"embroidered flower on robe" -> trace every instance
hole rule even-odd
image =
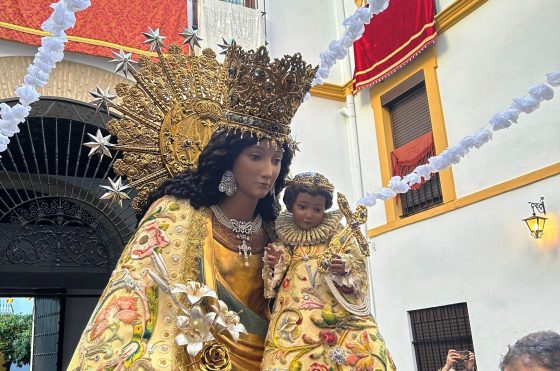
[[[99,314],[96,318],[91,332],[91,337],[95,339],[101,335],[107,328],[118,323],[120,321],[129,324],[136,320],[138,316],[137,299],[133,297],[119,297],[115,296],[110,300],[108,304]]]
[[[327,345],[332,346],[336,344],[338,340],[337,334],[333,332],[335,331],[329,330],[322,330],[319,332],[319,336],[320,340],[327,344]]]
[[[360,334],[357,342],[349,342],[346,346],[352,353],[345,360],[353,367],[355,371],[365,371],[379,369],[386,369],[385,361],[373,351],[368,333],[365,331]]]
[[[289,285],[290,283],[290,279],[286,277],[282,283],[281,285],[282,289],[286,289]]]
[[[300,327],[301,323],[301,319],[294,315],[287,315],[281,320],[280,329],[281,336],[288,341],[292,342],[298,337],[301,332],[301,328]]]
[[[309,371],[329,371],[329,369],[326,365],[315,362],[310,366]]]
[[[164,231],[156,220],[151,220],[144,225],[140,233],[136,236],[131,244],[131,259],[142,259],[152,254],[155,248],[162,248],[168,245],[170,242]]]

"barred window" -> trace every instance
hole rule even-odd
[[[422,71],[421,71],[382,97],[382,104],[388,111],[390,115],[393,140],[395,150],[407,144],[432,131],[432,127],[425,83]],[[434,174],[431,178],[416,189],[412,189],[399,197],[402,208],[402,216],[404,217],[427,209],[443,202],[439,174]]]
[[[466,302],[450,305],[430,308],[412,311],[408,311],[411,324],[417,367],[417,371],[434,371],[445,365],[447,354],[449,349],[474,351],[468,311]],[[456,364],[455,370],[464,370],[464,364]]]

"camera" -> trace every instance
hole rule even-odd
[[[456,352],[461,356],[462,360],[463,361],[467,361],[469,358],[469,350],[461,350]]]

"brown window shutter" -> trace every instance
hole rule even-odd
[[[392,101],[387,106],[391,117],[394,147],[397,148],[410,141],[431,130],[431,122],[426,90],[424,81]]]

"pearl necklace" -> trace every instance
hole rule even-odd
[[[252,255],[252,248],[247,243],[250,239],[252,235],[256,233],[262,226],[262,219],[259,214],[253,221],[241,221],[234,219],[228,219],[227,217],[217,205],[212,205],[210,208],[217,219],[221,224],[236,234],[236,238],[241,241],[240,245],[238,247],[239,255],[243,256],[245,266],[249,266],[248,258]]]

